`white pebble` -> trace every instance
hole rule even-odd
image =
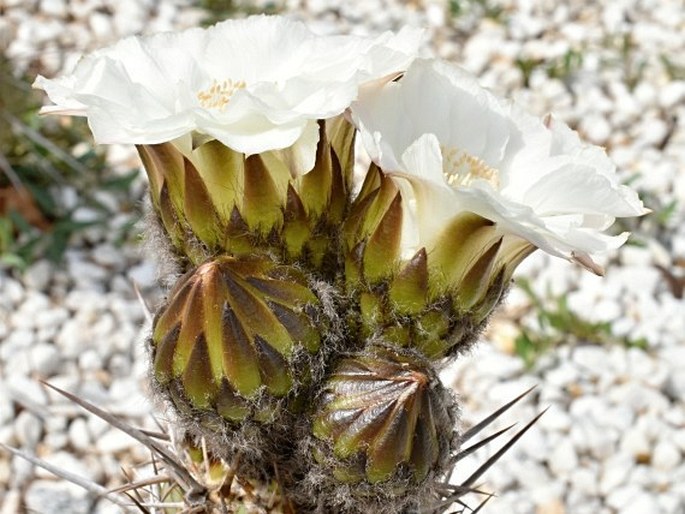
[[[658,501],[660,508],[661,514],[682,514],[685,510],[685,497],[674,494],[670,494],[659,494]]]
[[[637,459],[647,459],[651,452],[649,440],[643,431],[636,428],[631,428],[623,436],[620,443],[621,448],[623,451]]]
[[[39,328],[55,328],[59,327],[69,318],[69,314],[67,310],[60,306],[52,306],[48,309],[42,310],[35,313],[35,326]]]
[[[43,425],[41,420],[39,417],[27,410],[23,410],[17,417],[14,425],[16,434],[16,438],[20,445],[26,449],[33,450],[39,441],[43,430]]]
[[[147,289],[156,286],[158,277],[157,268],[154,264],[148,261],[145,261],[130,268],[127,273],[128,278],[136,284],[142,289]]]
[[[579,128],[589,141],[595,144],[602,145],[606,144],[612,132],[612,128],[604,116],[598,114],[583,117]]]
[[[564,438],[551,450],[548,461],[551,471],[557,476],[566,476],[575,470],[578,465],[578,458],[573,445],[570,439]]]
[[[24,299],[24,288],[20,282],[4,275],[0,275],[0,288],[2,291],[2,295],[0,295],[0,306],[10,307],[18,304]]]
[[[26,269],[23,275],[24,284],[31,289],[41,291],[46,289],[51,279],[53,265],[46,260],[38,260]]]
[[[551,408],[542,416],[538,422],[538,425],[543,429],[547,431],[560,431],[564,432],[569,430],[572,424],[572,419],[567,412],[564,411],[562,406],[556,405]]]
[[[625,453],[616,453],[604,461],[602,470],[600,475],[599,488],[600,492],[605,495],[624,484],[629,475],[630,471],[634,466],[634,459],[629,455]]]
[[[40,343],[29,349],[28,358],[32,369],[45,377],[50,376],[59,371],[61,364],[61,356],[55,345],[47,343]]]
[[[88,479],[93,479],[93,474],[84,463],[82,459],[78,458],[71,454],[65,451],[58,451],[42,457],[44,461],[59,469],[63,469],[80,477]],[[36,471],[36,476],[42,478],[53,478],[54,476],[51,472],[42,468],[38,468]]]
[[[22,491],[17,488],[12,488],[4,494],[3,501],[0,503],[1,507],[0,514],[13,514],[22,511]],[[0,479],[0,483],[9,484],[10,482],[11,471],[7,461],[0,461],[0,466],[3,470]]]
[[[58,514],[73,514],[79,512],[88,512],[90,501],[86,491],[65,481],[56,482],[53,480],[37,480],[32,482],[26,491],[24,497],[27,509],[31,512]]]
[[[659,103],[662,108],[666,109],[670,109],[674,107],[685,99],[685,81],[673,81],[664,85],[659,92]]]
[[[70,444],[77,450],[85,451],[90,449],[92,443],[87,423],[84,418],[75,418],[69,425],[68,434]]]
[[[136,441],[126,434],[117,429],[112,428],[108,430],[102,435],[97,438],[95,446],[100,453],[105,454],[113,454],[129,450],[133,446],[137,444]]]
[[[91,348],[86,350],[82,352],[78,359],[79,368],[84,371],[89,371],[93,372],[103,368],[103,360],[96,350]]]
[[[645,121],[639,126],[639,140],[645,144],[650,145],[657,145],[662,143],[667,134],[669,129],[668,126],[664,120],[657,118],[653,118]]]
[[[585,346],[580,346],[574,349],[572,355],[573,362],[578,365],[581,370],[585,370],[592,373],[594,375],[600,376],[611,371],[609,370],[607,364],[607,352],[604,347],[598,346],[587,345]]]
[[[14,410],[11,398],[6,394],[0,394],[0,426],[4,425],[14,418]],[[6,385],[4,381],[0,380],[0,391],[6,391]]]
[[[569,479],[572,486],[572,489],[588,496],[598,496],[599,481],[597,471],[593,469],[583,467],[575,470],[571,473]]]
[[[93,259],[98,265],[119,269],[125,265],[125,258],[121,250],[116,248],[110,244],[103,244],[97,246],[93,251]]]
[[[647,492],[641,492],[635,496],[620,509],[621,514],[634,514],[659,513],[659,505],[654,495]]]
[[[35,380],[29,378],[18,374],[14,374],[7,377],[6,381],[7,387],[10,397],[30,408],[40,407],[45,405],[47,401],[47,397],[43,386]]]
[[[667,439],[663,439],[657,443],[654,449],[651,462],[654,468],[664,471],[670,471],[679,466],[682,461],[682,456],[679,448],[673,443]]]
[[[25,459],[17,458],[12,460],[12,468],[11,485],[23,487],[28,482],[33,479],[34,471],[34,465]],[[52,512],[50,511],[41,511],[44,512]]]

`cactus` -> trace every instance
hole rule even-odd
[[[150,179],[152,218],[171,252],[157,256],[171,261],[182,273],[155,314],[149,343],[153,389],[172,408],[185,462],[192,467],[203,463],[213,477],[236,475],[261,491],[278,489],[279,505],[293,512],[378,513],[412,512],[425,502],[441,502],[446,495],[440,488],[463,441],[458,429],[459,405],[455,395],[443,387],[437,376],[438,368],[469,346],[504,293],[515,263],[528,253],[529,245],[513,245],[503,236],[495,234],[490,221],[475,215],[464,215],[446,229],[445,250],[428,255],[424,248],[408,259],[399,253],[403,216],[407,215],[397,184],[372,164],[357,197],[350,196],[354,133],[346,120],[321,121],[314,169],[301,177],[287,171],[286,160],[275,154],[245,157],[214,141],[203,141],[190,152],[170,144],[138,147]],[[262,188],[247,185],[257,176]]]
[[[573,131],[552,119],[538,120],[481,88],[472,77],[442,61],[417,58],[420,34],[408,29],[374,38],[316,36],[300,23],[277,17],[254,17],[171,34],[127,39],[82,59],[70,77],[35,80],[55,103],[43,111],[87,116],[95,137],[102,142],[135,144],[150,181],[150,244],[171,288],[156,313],[148,340],[152,388],[175,415],[170,439],[177,442],[174,453],[147,435],[118,424],[157,454],[176,478],[167,493],[182,497],[190,512],[389,513],[440,512],[471,491],[475,480],[532,425],[527,425],[461,484],[450,484],[455,463],[504,432],[464,446],[518,398],[469,431],[460,431],[458,398],[439,383],[438,370],[470,348],[506,292],[515,268],[537,247],[601,273],[589,254],[621,246],[628,236],[603,234],[616,218],[647,213],[635,192],[615,179],[614,168],[602,150],[583,145]],[[355,136],[373,159],[357,195],[355,185]],[[108,414],[79,402],[103,418]]]

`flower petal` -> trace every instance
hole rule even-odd
[[[361,139],[375,163],[398,182],[407,208],[414,212],[405,218],[413,221],[414,237],[406,237],[402,255],[412,255],[417,248],[425,247],[429,253],[438,240],[436,236],[462,211],[472,212],[494,222],[502,235],[513,234],[554,255],[591,263],[588,255],[619,247],[627,236],[610,236],[603,233],[618,217],[638,216],[647,212],[633,189],[619,184],[615,167],[601,148],[582,143],[577,133],[553,119],[539,120],[512,103],[497,98],[479,85],[475,79],[459,69],[439,61],[418,59],[397,81],[362,88],[359,99],[351,105],[351,116],[360,131]]]

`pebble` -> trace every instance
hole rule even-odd
[[[640,492],[621,508],[621,514],[638,514],[653,513],[659,512],[659,505],[657,500],[654,495],[647,492]]]
[[[641,429],[634,428],[627,431],[623,436],[620,444],[622,450],[638,461],[645,461],[649,460],[651,453],[651,446],[649,440],[646,435]]]
[[[61,18],[65,17],[67,14],[67,4],[65,0],[40,0],[40,9],[45,15]]]
[[[125,265],[126,260],[122,252],[110,244],[103,244],[97,246],[93,251],[92,257],[95,263],[108,268],[113,268],[116,270],[120,269]]]
[[[81,478],[91,480],[94,478],[92,473],[81,459],[78,459],[66,451],[59,451],[42,457],[42,460],[48,464],[58,468],[67,470],[71,473]],[[40,467],[36,467],[36,476],[39,478],[43,478],[50,479],[55,477],[50,471]]]
[[[23,300],[25,293],[24,287],[16,280],[3,274],[4,275],[0,275],[0,287],[3,293],[0,297],[0,304],[6,308],[9,308],[10,306],[17,305]]]
[[[22,375],[16,374],[12,374],[7,377],[6,383],[8,395],[17,402],[30,409],[34,409],[40,412],[44,412],[44,407],[47,402],[47,397],[43,386],[37,381]]]
[[[136,441],[126,434],[117,429],[112,428],[107,430],[104,434],[100,435],[95,442],[95,446],[100,453],[105,454],[115,454],[129,450],[133,446],[137,444]]]
[[[677,468],[682,463],[682,457],[680,449],[672,442],[666,439],[661,439],[656,445],[654,449],[651,462],[654,468],[663,471],[671,471]]]
[[[42,291],[46,290],[51,278],[53,265],[46,260],[42,259],[37,261],[27,268],[22,277],[25,285],[27,287],[37,291]]]
[[[7,395],[0,395],[0,427],[6,425],[10,421],[14,419],[14,411],[11,398]],[[0,390],[5,391],[7,386],[0,377]]]
[[[6,493],[4,497],[0,503],[0,514],[14,514],[20,512],[21,508],[22,498],[22,491],[16,488],[12,488]],[[3,482],[8,483],[9,483],[9,479],[8,479]],[[4,481],[0,478],[0,484]]]
[[[27,410],[20,412],[14,423],[16,438],[19,444],[24,448],[32,451],[40,440],[43,429],[43,425],[42,421],[38,416]]]
[[[131,267],[127,273],[127,277],[141,289],[148,289],[153,288],[156,284],[158,274],[157,273],[157,267],[151,262],[147,261]]]
[[[24,497],[27,509],[32,512],[58,514],[73,514],[89,512],[90,500],[84,490],[65,482],[56,482],[52,480],[35,480],[30,485],[26,491]]]
[[[563,439],[555,446],[549,454],[549,466],[555,476],[564,477],[568,475],[576,469],[579,461],[573,444],[570,439]]]
[[[671,109],[681,103],[685,98],[685,81],[681,80],[673,81],[666,84],[659,90],[659,103],[662,108],[667,109]]]
[[[12,467],[10,484],[11,486],[22,487],[28,482],[32,480],[34,476],[34,465],[25,459],[16,456],[12,461]],[[51,511],[42,511],[46,513]]]
[[[56,346],[52,344],[41,342],[31,348],[28,353],[28,358],[31,368],[36,372],[45,377],[47,377],[57,372],[61,369],[61,356]]]
[[[69,442],[75,449],[86,452],[91,448],[92,441],[86,420],[82,418],[75,418],[69,425],[68,434]]]
[[[574,470],[569,479],[573,489],[587,496],[597,496],[599,489],[599,482],[596,470],[583,467]]]

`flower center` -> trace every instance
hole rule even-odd
[[[475,157],[464,151],[456,148],[448,148],[441,145],[441,150],[443,158],[443,173],[448,184],[455,188],[466,187],[470,186],[474,180],[484,180],[497,190],[500,185],[498,171],[485,163],[482,159]]]
[[[217,109],[223,111],[228,104],[233,94],[239,89],[245,88],[246,84],[243,80],[235,81],[227,79],[220,82],[215,79],[208,89],[202,90],[197,93],[197,97],[201,106],[208,109]]]

